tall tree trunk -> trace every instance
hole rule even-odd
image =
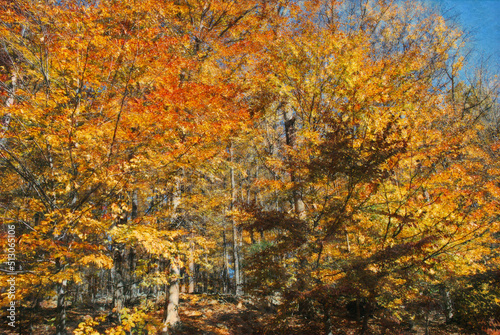
[[[161,294],[162,290],[160,285],[153,285],[153,293],[156,299],[156,303],[158,303],[160,302]],[[161,273],[162,269],[162,262],[159,258],[157,261],[156,259],[157,266],[154,268],[153,272],[156,274]]]
[[[195,242],[191,241],[190,245],[189,262],[189,266],[188,264],[189,270],[189,276],[188,293],[190,293],[191,294],[195,292],[195,273],[194,248],[194,243]]]
[[[232,224],[233,232],[233,257],[234,267],[235,289],[235,296],[242,296],[242,280],[240,270],[240,245],[239,240],[240,230],[235,221],[233,216],[231,220]],[[230,207],[231,211],[234,210],[236,201],[237,191],[235,184],[235,177],[234,168],[232,164],[234,163],[233,150],[233,145],[231,142],[230,152],[230,156],[231,166],[230,170],[231,188],[231,202]]]
[[[330,305],[326,300],[323,306],[324,313],[323,320],[325,331],[328,335],[333,335],[333,327],[330,313],[331,309],[331,307]]]
[[[60,283],[58,283],[57,292],[57,306],[56,329],[56,335],[67,335],[66,328],[66,321],[67,319],[65,303],[65,299],[67,291],[67,280],[65,279]]]
[[[138,190],[136,187],[132,193],[131,219],[134,220],[138,217],[138,211],[139,203],[138,194]]]
[[[239,234],[239,230],[233,218],[232,222],[233,232],[233,247],[234,267],[235,289],[235,295],[237,296],[241,296],[242,294],[242,283],[240,269],[240,255]]]
[[[180,288],[180,293],[186,293],[186,279],[185,281],[186,271],[184,267],[181,271]]]
[[[208,293],[209,283],[209,270],[206,268],[205,267],[203,282],[203,293]],[[205,255],[205,264],[208,264],[208,256],[206,252]]]
[[[121,322],[121,316],[120,311],[124,308],[125,296],[125,285],[123,275],[123,260],[125,251],[121,250],[116,250],[114,256],[114,265],[112,271],[112,277],[114,289],[113,292],[113,305],[116,312],[119,322]]]
[[[127,248],[128,259],[127,270],[127,275],[124,281],[125,285],[128,289],[126,291],[129,301],[133,301],[138,293],[138,289],[136,283],[136,279],[134,273],[136,268],[137,262],[136,251],[132,248]],[[137,188],[132,191],[131,208],[130,218],[132,222],[139,217],[139,205],[138,190]]]
[[[450,291],[443,285],[441,288],[442,297],[443,301],[445,315],[446,323],[450,323],[454,315],[454,312],[452,300],[450,295]]]
[[[135,249],[131,248],[129,248],[128,253],[128,273],[126,283],[126,287],[128,287],[128,290],[126,290],[128,293],[127,297],[129,298],[129,301],[132,301],[137,297],[138,293],[138,288],[136,283],[136,279],[134,274],[136,267],[137,263],[137,259]]]
[[[168,299],[165,300],[166,304],[165,310],[166,314],[164,318],[162,333],[164,334],[168,334],[169,329],[176,329],[180,324],[180,319],[178,311],[179,307],[180,281],[181,270],[177,263],[177,259],[170,259],[170,274],[173,278],[171,279],[168,291]],[[181,179],[178,178],[172,193],[172,202],[173,218],[175,219],[177,216],[176,210],[181,202]]]
[[[67,291],[67,280],[65,279],[57,284],[57,302],[56,313],[57,311],[56,320],[56,335],[67,335],[66,328],[66,321],[67,319],[65,302]],[[56,266],[60,272],[63,270],[63,265],[62,267],[59,257],[56,261]]]
[[[285,109],[283,113],[285,130],[286,144],[292,149],[295,145],[296,133],[295,124],[296,120],[295,116],[288,117],[286,110]],[[301,195],[299,191],[296,187],[297,177],[296,179],[295,171],[291,170],[290,173],[290,179],[293,185],[292,193],[294,205],[294,211],[299,217],[303,218],[304,214],[305,206],[302,200]]]
[[[228,244],[226,236],[226,232],[224,228],[222,233],[223,235],[223,275],[222,273],[223,279],[223,290],[224,294],[229,292],[229,279],[228,275],[229,267],[229,257]]]
[[[11,118],[11,113],[7,113],[2,116],[1,134],[0,132],[0,146],[4,145],[5,147],[7,144],[7,139],[3,138],[8,129],[10,124]],[[9,92],[9,96],[6,101],[5,104],[6,107],[10,107],[14,104],[15,100],[15,92],[17,84],[17,77],[15,73],[12,74],[11,82],[12,88],[11,86],[11,91]]]
[[[180,268],[172,260],[170,269],[171,273],[174,277],[171,281],[169,288],[169,295],[166,301],[167,305],[166,308],[167,314],[164,323],[163,334],[168,334],[168,330],[177,328],[180,324],[180,318],[178,313],[179,303],[179,286]]]

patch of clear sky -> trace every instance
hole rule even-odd
[[[477,63],[482,59],[488,60],[490,70],[498,72],[500,65],[500,0],[424,0],[429,4],[438,6],[445,17],[456,17],[457,21],[463,29],[471,34],[472,45],[475,50],[473,58],[473,63]]]

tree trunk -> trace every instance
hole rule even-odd
[[[235,296],[242,296],[242,283],[240,269],[240,259],[239,228],[236,223],[234,217],[231,219],[233,231],[233,257],[234,267],[235,289]],[[230,171],[231,185],[231,200],[230,209],[234,210],[236,201],[237,191],[235,184],[235,175],[233,166],[231,165]],[[234,162],[233,153],[233,146],[231,142],[230,153],[230,159],[232,164]]]
[[[444,309],[446,321],[446,323],[450,323],[454,315],[453,305],[449,290],[444,286],[441,289],[443,300]]]
[[[134,273],[136,269],[137,263],[136,251],[132,248],[127,248],[127,252],[126,252],[128,260],[127,265],[128,269],[126,270],[127,274],[124,280],[125,287],[128,288],[125,293],[129,300],[129,301],[133,301],[137,297],[138,293],[138,289],[136,283],[136,279]],[[138,190],[139,189],[135,188],[132,193],[130,218],[132,222],[137,219],[139,215],[139,203]]]
[[[123,278],[123,263],[124,251],[116,250],[114,260],[114,265],[112,271],[112,279],[114,288],[113,293],[113,304],[116,314],[118,318],[119,322],[121,322],[121,316],[120,311],[124,308],[125,296],[124,288],[125,284]]]
[[[179,285],[180,269],[173,260],[171,264],[171,273],[174,277],[171,281],[169,288],[169,293],[168,300],[166,300],[167,305],[166,308],[167,314],[164,323],[163,334],[168,334],[168,330],[177,328],[180,324],[180,318],[178,313],[179,303]]]
[[[323,322],[325,330],[325,334],[326,333],[329,335],[333,335],[333,332],[330,311],[331,309],[328,303],[327,302],[323,305],[324,311]]]
[[[367,302],[362,305],[364,305],[362,319],[362,323],[361,334],[366,334],[368,330],[368,324],[370,317],[372,313],[372,303],[369,301],[367,301]],[[358,303],[358,312],[360,309],[360,307]],[[359,311],[358,314],[361,314]]]
[[[58,284],[57,293],[58,295],[57,300],[56,335],[67,335],[66,328],[66,321],[67,317],[66,315],[65,300],[67,284],[67,280],[63,280],[62,282]]]
[[[295,116],[288,118],[286,110],[283,113],[285,130],[286,144],[291,148],[293,148],[295,144],[296,134],[295,124],[296,120]],[[292,191],[293,200],[294,204],[294,211],[299,217],[303,218],[304,214],[305,208],[300,192],[296,189],[295,184],[297,180],[296,179],[295,171],[291,170],[290,173],[290,179],[294,187]]]
[[[182,293],[186,293],[186,286],[185,279],[184,276],[180,281],[180,292]],[[183,276],[182,271],[181,274]]]
[[[195,271],[194,250],[194,243],[195,242],[191,241],[189,259],[189,266],[188,264],[189,270],[189,274],[188,293],[190,293],[191,294],[195,292]]]
[[[2,116],[1,125],[0,142],[0,146],[7,146],[7,139],[4,138],[5,133],[8,131],[11,119],[11,113],[7,113]],[[12,76],[11,82],[12,84],[11,91],[5,103],[5,105],[7,108],[12,106],[14,104],[15,100],[15,92],[17,84],[17,77],[15,73]]]
[[[134,273],[136,269],[137,261],[137,259],[135,251],[132,247],[128,251],[128,269],[127,271],[128,273],[125,287],[128,287],[127,291],[128,293],[127,297],[131,300],[128,301],[133,301],[138,295],[138,288],[136,284],[136,279]]]
[[[224,261],[222,277],[223,276],[222,280],[223,282],[223,292],[228,294],[229,290],[229,279],[228,275],[229,267],[229,257],[228,244],[226,236],[226,232],[224,228],[223,231],[223,263]]]
[[[237,296],[241,296],[242,294],[242,283],[240,269],[240,258],[239,235],[239,230],[234,220],[232,220],[233,232],[233,247],[234,267],[235,289],[235,295]]]
[[[67,320],[66,311],[65,300],[67,292],[67,280],[65,279],[57,285],[57,307],[56,312],[57,310],[56,321],[56,335],[67,335],[66,328],[66,318]],[[59,259],[57,259],[56,262],[58,269],[62,270]]]

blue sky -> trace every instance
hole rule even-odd
[[[468,31],[472,31],[472,36],[475,41],[474,45],[478,54],[491,57],[490,62],[494,69],[498,70],[500,63],[500,0],[429,0],[430,3],[440,5],[449,10],[445,16],[454,14],[458,14],[458,22]]]

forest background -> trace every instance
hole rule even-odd
[[[237,2],[222,0],[99,0],[13,0],[0,3],[0,175],[2,327],[13,334],[196,334],[184,321],[209,314],[191,309],[206,299],[232,304],[254,318],[242,334],[380,334],[473,332],[494,334],[500,320],[500,293],[498,260],[500,196],[498,78],[488,65],[469,62],[468,35],[452,20],[416,1],[248,0]],[[216,327],[215,334],[238,333],[233,329]]]

